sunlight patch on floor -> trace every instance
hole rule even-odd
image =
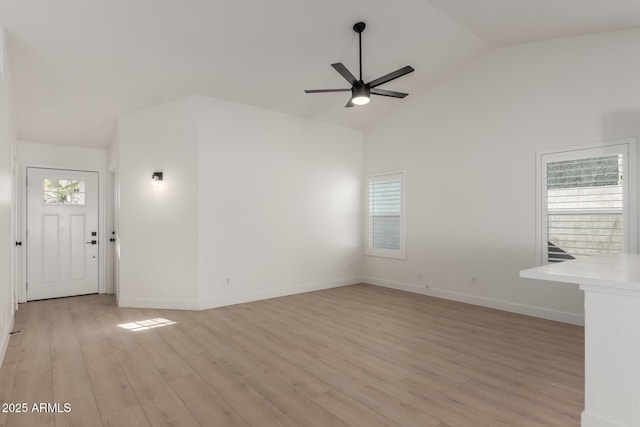
[[[162,318],[156,318],[152,319],[144,320],[128,323],[117,325],[120,327],[132,331],[140,331],[176,324],[177,322]]]

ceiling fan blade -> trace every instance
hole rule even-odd
[[[306,90],[303,92],[308,93],[316,93],[335,92],[348,92],[352,90],[350,89],[318,89],[316,90]]]
[[[354,75],[341,63],[333,63],[335,64],[331,64],[333,68],[347,80],[351,85],[355,85],[358,81]]]
[[[414,69],[410,66],[406,66],[386,75],[379,78],[370,82],[369,84],[371,88],[378,86],[400,77],[414,71]]]
[[[348,102],[345,106],[346,108],[353,107],[354,107],[354,105],[352,101],[352,98],[350,98]]]
[[[409,94],[405,93],[399,92],[381,89],[375,88],[374,88],[370,90],[371,95],[372,94],[383,96],[398,98],[403,98],[407,96]]]

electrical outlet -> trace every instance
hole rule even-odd
[[[230,284],[231,279],[229,278],[231,277],[227,277],[226,280],[226,284]]]
[[[478,277],[476,275],[472,275],[474,276],[471,276],[471,286],[477,286],[478,284]]]
[[[418,280],[422,280],[423,278],[423,273],[422,271],[418,271],[417,276]]]

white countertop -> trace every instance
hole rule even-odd
[[[602,255],[589,257],[557,263],[553,263],[520,271],[520,277],[534,279],[580,284],[580,288],[604,291],[608,290],[613,291],[617,290],[632,293],[637,292],[640,296],[640,254],[621,254],[617,255]]]

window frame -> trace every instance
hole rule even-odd
[[[370,256],[406,260],[406,170],[397,170],[388,172],[372,174],[368,175],[366,182],[365,201],[366,205],[365,214],[365,255]],[[371,248],[369,240],[371,222],[370,219],[369,192],[370,183],[383,180],[400,175],[400,249]]]
[[[602,156],[612,154],[623,154],[626,168],[623,168],[623,224],[624,252],[637,253],[637,174],[636,169],[637,161],[636,138],[624,138],[616,140],[577,146],[561,147],[536,151],[536,256],[538,265],[545,265],[549,263],[546,256],[547,241],[545,221],[546,215],[545,191],[546,171],[544,167],[551,157],[556,161]]]

